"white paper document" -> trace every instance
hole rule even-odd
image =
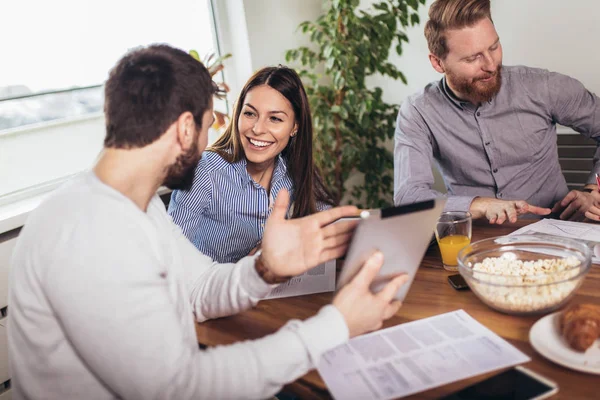
[[[321,264],[316,267],[309,270],[303,274],[292,278],[273,289],[266,299],[271,299],[288,297],[333,291],[335,288],[336,261],[332,260],[325,263]]]
[[[592,253],[592,262],[596,264],[600,263],[600,225],[590,223],[586,223],[549,219],[544,219],[535,223],[528,225],[513,232],[508,236],[517,235],[533,235],[541,237],[553,238],[558,237],[574,239],[587,245],[590,249]]]
[[[324,354],[319,361],[318,370],[327,385],[330,392],[335,399],[391,399],[405,396],[484,373],[530,361],[529,357],[478,322],[461,309],[453,312],[403,324],[352,339],[348,342]]]

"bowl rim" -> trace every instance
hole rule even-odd
[[[517,288],[534,287],[540,287],[559,284],[573,280],[585,275],[591,269],[591,251],[588,246],[569,238],[558,238],[554,241],[532,235],[504,235],[483,239],[472,243],[459,251],[457,259],[459,273],[466,278],[483,284],[504,287],[513,287]],[[564,270],[551,273],[544,273],[528,275],[525,276],[531,278],[553,276],[571,271],[577,268],[580,271],[574,276],[554,282],[546,283],[518,284],[507,284],[489,282],[476,278],[474,274],[480,274],[481,276],[498,277],[519,277],[518,275],[500,274],[481,271],[473,271],[472,267],[465,266],[464,260],[472,247],[491,243],[499,247],[529,244],[533,246],[538,245],[549,245],[553,246],[568,245],[569,250],[579,251],[582,255],[584,259],[577,265]],[[497,243],[498,239],[505,239],[512,239],[506,243]]]

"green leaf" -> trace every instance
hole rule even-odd
[[[411,16],[411,25],[418,25],[420,21],[419,16],[418,14],[414,13]]]
[[[402,26],[406,27],[409,24],[408,19],[404,13],[400,15],[399,18]]]
[[[399,42],[396,46],[395,48],[396,52],[398,55],[402,55],[402,51],[403,51],[401,42]]]
[[[404,33],[405,32],[399,31],[396,33],[396,37],[400,42],[405,41],[403,42],[407,42],[409,41],[408,36]]]
[[[405,0],[400,0],[398,6],[398,7],[400,10],[401,11],[399,15],[407,14],[408,12],[408,8],[407,4]]]
[[[398,71],[398,73],[399,77],[404,84],[407,84],[407,80],[404,74],[400,71]]]
[[[334,62],[335,64],[336,59],[332,57],[331,57],[327,59],[326,62],[325,66],[326,70],[332,70],[333,68]]]
[[[333,82],[333,84],[336,90],[341,90],[344,86],[346,83],[346,81],[343,76],[341,71],[337,71],[334,75]]]
[[[285,59],[286,63],[288,63],[293,60],[295,59],[294,54],[294,50],[287,50],[285,54]]]
[[[389,7],[388,3],[382,2],[384,3],[379,3],[373,4],[374,9],[383,11],[388,12],[389,12]]]
[[[306,33],[309,28],[311,25],[312,24],[308,21],[303,21],[299,26],[299,27],[303,33]]]
[[[189,53],[195,60],[200,61],[200,57],[197,51],[195,50],[190,50]]]
[[[415,10],[417,10],[419,5],[418,4],[417,0],[405,0],[407,5],[409,6]]]

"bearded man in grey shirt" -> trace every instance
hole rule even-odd
[[[441,81],[432,83],[403,103],[398,116],[394,150],[395,180],[395,204],[408,204],[441,195],[431,188],[434,180],[430,165],[435,160],[442,173],[448,192],[447,209],[470,211],[474,218],[486,218],[492,223],[515,222],[520,214],[546,215],[555,212],[561,219],[582,220],[586,218],[598,220],[600,197],[594,179],[594,173],[600,173],[600,161],[598,156],[584,190],[569,192],[559,164],[556,141],[556,124],[565,125],[590,138],[600,140],[600,99],[589,91],[578,81],[567,76],[535,68],[502,66],[502,46],[491,18],[490,0],[437,0],[430,7],[425,33],[430,51],[430,61],[435,70],[445,75]]]

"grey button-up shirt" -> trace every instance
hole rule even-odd
[[[394,199],[396,204],[408,204],[441,196],[431,188],[434,180],[431,168],[434,159],[443,176],[448,193],[447,210],[468,210],[473,199],[478,196],[510,200],[524,200],[535,206],[551,207],[568,193],[568,189],[559,164],[556,140],[556,123],[567,126],[586,136],[600,141],[600,99],[586,89],[579,81],[564,75],[544,70],[520,66],[506,67],[502,67],[502,82],[500,91],[491,101],[477,106],[457,99],[447,86],[445,79],[430,84],[403,102],[398,116],[395,137],[394,166],[395,170]],[[587,182],[595,182],[594,173],[600,173],[600,151],[597,150],[593,170]]]

